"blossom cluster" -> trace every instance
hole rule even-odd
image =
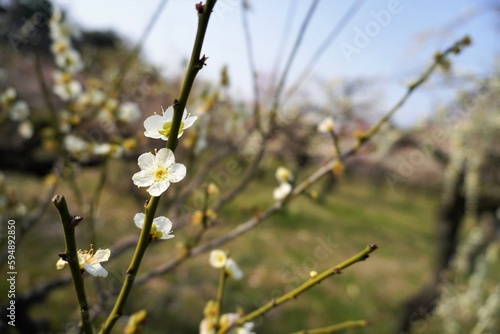
[[[58,111],[58,118],[59,132],[64,134],[63,144],[66,151],[74,157],[82,161],[88,160],[92,155],[101,156],[121,157],[125,151],[135,147],[135,139],[125,139],[120,142],[109,143],[105,142],[95,142],[87,138],[83,138],[71,132],[85,121],[89,121],[95,118],[106,128],[108,132],[116,130],[118,123],[126,124],[135,122],[141,118],[141,112],[137,104],[132,102],[121,103],[116,99],[108,95],[102,88],[103,84],[96,80],[88,80],[88,87],[84,88],[82,84],[75,76],[85,68],[81,56],[77,49],[72,46],[72,38],[77,38],[80,34],[64,20],[63,14],[60,9],[55,6],[49,24],[50,36],[52,40],[51,50],[58,69],[53,72],[53,93],[59,97],[65,104],[65,108]]]
[[[175,162],[175,157],[172,151],[167,148],[163,148],[153,154],[148,152],[141,155],[138,159],[138,164],[141,169],[141,171],[133,175],[132,179],[135,185],[139,187],[148,187],[147,191],[152,196],[159,196],[168,189],[171,183],[175,183],[180,181],[186,176],[186,167],[182,164]],[[145,131],[144,134],[146,137],[168,141],[172,125],[174,114],[174,108],[171,106],[160,115],[155,114],[147,118],[144,122]],[[198,117],[191,115],[184,109],[178,134],[178,138],[182,136],[184,130],[192,126]]]
[[[476,334],[493,332],[498,323],[498,313],[500,309],[500,285],[496,279],[494,270],[500,256],[500,245],[497,241],[490,243],[483,253],[478,256],[474,268],[470,268],[464,264],[464,260],[469,258],[470,252],[477,248],[470,247],[478,242],[484,232],[480,227],[475,227],[469,234],[457,253],[457,258],[452,265],[457,272],[463,274],[471,274],[466,279],[466,284],[462,283],[458,275],[455,282],[444,282],[442,295],[436,306],[436,317],[441,319],[444,333],[458,333],[468,328],[467,332]]]
[[[238,320],[240,319],[241,315],[238,313],[226,313],[221,315],[219,319],[218,314],[219,305],[214,300],[210,300],[205,307],[204,312],[204,318],[201,322],[199,328],[199,334],[213,334],[217,333],[217,329],[227,329],[232,327],[227,333],[232,334],[254,334],[253,329],[255,326],[253,322],[246,322],[242,325],[237,327],[233,327]]]
[[[5,112],[7,113],[10,120],[14,122],[19,122],[17,130],[20,136],[24,139],[30,139],[33,135],[33,123],[28,119],[31,113],[30,109],[28,105],[25,101],[18,98],[16,90],[12,87],[8,87],[4,92],[0,94],[0,110],[2,114]]]
[[[239,319],[241,315],[237,313],[227,313],[222,315],[218,319],[218,307],[217,303],[211,300],[207,304],[204,311],[204,319],[200,322],[199,334],[215,334],[217,328],[228,328],[234,326],[235,322]],[[219,249],[211,250],[209,257],[209,264],[214,268],[223,270],[227,276],[237,280],[241,279],[244,276],[241,270],[233,259],[229,257],[225,251]],[[242,326],[236,327],[227,332],[233,334],[256,334],[252,331],[254,327],[254,322],[245,322]]]

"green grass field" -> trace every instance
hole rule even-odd
[[[222,312],[234,312],[238,306],[248,312],[294,287],[301,281],[307,279],[311,269],[320,272],[353,255],[370,243],[377,243],[380,247],[368,260],[346,269],[342,275],[331,277],[291,302],[272,311],[256,323],[257,333],[284,333],[329,325],[349,320],[367,319],[369,327],[347,331],[345,333],[391,333],[401,302],[419,290],[429,277],[432,265],[434,214],[437,197],[401,187],[392,192],[389,187],[373,186],[361,180],[341,180],[338,187],[319,203],[305,196],[296,199],[287,208],[244,236],[225,245],[246,275],[241,281],[229,281]],[[215,298],[219,273],[208,265],[208,253],[187,262],[174,272],[153,280],[133,291],[126,309],[127,314],[143,309],[150,311],[146,333],[196,333],[207,300]],[[55,209],[50,206],[44,218],[28,235],[18,250],[18,291],[21,293],[53,277],[69,274],[69,270],[55,271],[56,254],[64,250],[62,234]],[[132,216],[140,210],[140,205],[128,196],[111,196],[117,189],[121,195],[126,187],[121,180],[129,180],[128,173],[119,169],[112,174],[102,198],[102,205],[96,230],[98,237],[94,248],[107,248],[122,236],[140,232],[133,225]],[[255,182],[220,213],[218,225],[206,234],[206,240],[229,230],[251,217],[252,212],[265,209],[272,202],[272,192],[275,182],[270,175]],[[76,298],[70,285],[50,295],[49,299],[32,309],[33,317],[47,317],[53,324],[52,333],[63,333],[65,325],[78,320]],[[107,279],[86,277],[86,281],[91,303],[95,303],[95,289],[106,291],[119,287],[132,251],[129,250],[104,265],[111,272]],[[176,238],[158,244],[148,250],[141,272],[175,257],[177,243],[186,240],[195,230],[190,227],[186,230],[175,231]],[[8,180],[17,184],[18,191],[35,187],[39,180],[13,175]],[[86,171],[79,181],[84,193],[91,190],[97,170]],[[57,192],[66,194],[72,204],[69,190],[64,186]],[[29,196],[37,196],[36,192],[31,192]]]

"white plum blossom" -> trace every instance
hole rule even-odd
[[[123,155],[124,151],[123,147],[117,144],[104,143],[100,143],[98,144],[94,144],[92,148],[92,153],[96,155],[105,156],[110,156],[114,158],[119,158]]]
[[[216,334],[215,329],[213,324],[210,320],[205,318],[201,321],[199,329],[199,334]]]
[[[52,91],[64,101],[69,101],[67,100],[73,99],[79,96],[82,92],[82,87],[81,83],[77,81],[72,78],[71,74],[66,72],[56,71],[53,76],[54,78],[55,84]]]
[[[186,175],[186,168],[183,164],[175,163],[175,158],[173,152],[167,148],[162,148],[154,155],[148,152],[141,155],[138,159],[138,164],[141,169],[141,171],[134,174],[132,178],[134,184],[140,187],[148,187],[148,193],[153,196],[160,196],[163,192],[167,190],[171,182],[174,183],[181,181]]]
[[[132,102],[126,102],[122,104],[119,106],[117,114],[118,119],[126,123],[133,123],[137,121],[141,116],[141,112],[137,104]]]
[[[225,251],[219,249],[215,249],[210,252],[209,259],[209,264],[213,267],[219,269],[223,268],[228,276],[236,280],[243,278],[243,273],[237,264],[234,260],[228,257]]]
[[[243,327],[240,327],[236,329],[236,334],[256,334],[256,333],[252,331],[254,327],[254,323],[252,322],[248,322],[244,323]]]
[[[146,131],[144,133],[146,137],[157,139],[168,140],[172,124],[174,109],[171,105],[166,111],[165,110],[161,116],[156,114],[149,117],[144,121],[144,126]],[[192,126],[196,120],[198,116],[191,116],[187,112],[187,110],[184,110],[179,130],[178,137],[182,136],[184,130]]]
[[[55,55],[55,61],[58,67],[72,74],[79,72],[83,69],[83,64],[80,55],[75,49],[70,49],[63,53],[59,53]]]
[[[291,192],[292,190],[292,186],[291,184],[286,182],[282,182],[278,187],[274,189],[273,196],[275,200],[282,200],[288,196]]]
[[[108,143],[101,143],[99,144],[95,144],[93,147],[93,153],[96,155],[102,155],[104,156],[110,154],[112,150],[112,145]]]
[[[293,176],[290,170],[285,167],[279,166],[281,167],[278,167],[275,173],[275,176],[276,178],[280,183],[287,182],[287,183],[293,181]]]
[[[224,250],[215,249],[210,252],[209,259],[209,264],[213,267],[218,269],[223,268],[227,260],[227,257],[226,252],[222,251]]]
[[[65,53],[69,50],[71,49],[70,40],[68,39],[54,39],[53,43],[51,45],[51,52],[55,55],[61,55]]]
[[[59,131],[62,133],[69,133],[71,129],[71,123],[72,115],[69,111],[65,110],[63,110],[58,113],[59,121]]]
[[[328,117],[322,121],[318,126],[318,131],[322,133],[329,133],[333,131],[334,129],[334,121],[332,117]]]
[[[108,261],[110,254],[110,249],[99,249],[94,253],[92,248],[88,251],[78,250],[78,259],[80,267],[83,270],[94,276],[106,277],[108,274],[107,270],[102,267],[100,263]],[[56,267],[58,270],[62,269],[68,262],[62,259],[57,260]]]
[[[32,137],[34,132],[33,125],[33,123],[29,120],[25,120],[20,123],[19,124],[18,129],[17,129],[20,136],[25,139],[28,139]]]
[[[226,262],[224,267],[226,271],[227,274],[234,279],[237,280],[241,279],[243,277],[243,273],[237,264],[233,259],[229,258]]]
[[[221,316],[220,321],[220,325],[222,328],[226,328],[234,325],[234,324],[241,316],[240,314],[236,313],[226,313]],[[245,322],[242,326],[234,328],[227,332],[229,334],[256,334],[252,331],[254,327],[254,322]]]
[[[6,106],[8,106],[16,99],[17,95],[15,88],[9,87],[0,95],[0,103]]]
[[[76,154],[84,152],[88,150],[89,148],[89,143],[88,143],[82,139],[74,135],[70,134],[64,137],[64,145],[67,151],[71,153]]]
[[[151,239],[158,239],[165,240],[170,239],[174,237],[174,235],[170,234],[172,231],[172,223],[167,217],[161,216],[154,218],[152,226],[150,233]],[[137,213],[134,217],[134,222],[137,227],[141,229],[143,228],[144,221],[145,215],[144,213]]]
[[[12,106],[9,111],[9,116],[11,120],[16,121],[22,121],[28,118],[30,114],[30,110],[28,104],[24,101],[20,100],[15,102]]]
[[[98,89],[94,89],[90,94],[90,99],[92,103],[92,104],[97,105],[103,104],[104,103],[106,99],[106,95],[103,91]]]
[[[112,122],[114,118],[115,112],[116,111],[118,106],[118,102],[116,99],[112,98],[105,98],[101,105],[101,109],[99,111],[97,115],[97,119],[101,122],[105,123]]]

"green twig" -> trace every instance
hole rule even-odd
[[[458,54],[464,46],[468,46],[471,42],[469,37],[465,36],[441,53],[437,53],[434,57],[434,61],[428,69],[422,73],[420,77],[414,82],[409,85],[406,92],[400,100],[369,130],[359,137],[358,146],[378,132],[382,126],[384,124],[391,118],[396,111],[400,109],[411,95],[412,95],[413,91],[427,81],[432,73],[441,65],[445,64],[448,60],[448,56],[451,54]]]
[[[335,157],[341,160],[342,155],[339,143],[339,139],[337,135],[333,129],[330,131],[329,132],[332,139],[335,151]]]
[[[174,110],[174,114],[171,128],[167,144],[167,147],[174,151],[178,142],[177,138],[181,123],[184,110],[186,106],[196,75],[202,68],[208,58],[204,56],[200,57],[204,39],[210,16],[217,0],[208,0],[205,5],[197,4],[196,8],[198,12],[198,28],[189,64],[181,89],[178,99],[175,102],[173,106]]]
[[[365,320],[350,320],[352,321],[347,321],[342,323],[330,326],[319,328],[304,330],[292,333],[290,334],[321,334],[332,333],[340,331],[345,329],[359,327],[364,327],[368,324]]]
[[[170,150],[175,151],[177,144],[177,138],[182,119],[182,115],[197,73],[203,66],[207,58],[204,55],[200,60],[201,49],[211,13],[215,4],[216,0],[208,0],[204,6],[200,4],[196,6],[198,13],[198,29],[193,48],[190,62],[184,80],[179,97],[174,104],[174,114],[171,129],[167,146]],[[123,309],[131,291],[143,257],[147,248],[150,243],[150,232],[160,197],[155,197],[151,196],[145,207],[145,215],[143,227],[132,260],[126,273],[126,278],[113,309],[104,324],[100,332],[103,334],[109,333],[118,319],[123,313]]]
[[[310,278],[298,287],[288,292],[277,298],[273,299],[256,310],[238,319],[232,327],[241,325],[263,315],[270,310],[288,301],[293,300],[301,294],[331,276],[337,274],[341,274],[342,270],[358,262],[363,261],[369,257],[369,254],[376,250],[379,247],[375,244],[370,244],[363,250],[350,258],[323,272],[314,277]],[[219,334],[227,333],[225,331],[219,331]],[[226,329],[229,330],[231,326]]]
[[[152,196],[145,206],[145,213],[144,224],[131,262],[126,272],[126,277],[119,295],[115,303],[114,307],[103,326],[100,333],[109,333],[118,319],[123,313],[123,309],[126,303],[128,297],[132,289],[134,281],[140,266],[140,264],[147,248],[150,243],[150,233],[152,224],[160,197],[154,197]]]
[[[243,28],[247,50],[247,54],[251,73],[252,73],[253,97],[253,111],[255,126],[260,133],[261,131],[261,126],[260,103],[260,98],[257,67],[256,66],[252,44],[252,39],[250,34],[250,30],[247,16],[248,8],[246,8],[246,2],[242,0],[242,20]]]
[[[224,289],[227,277],[226,269],[223,266],[220,271],[220,275],[217,294],[216,298],[216,302],[217,308],[216,306],[215,323],[215,330],[218,330],[220,327],[220,318],[223,299],[224,293]]]
[[[89,312],[89,307],[86,296],[83,278],[79,263],[75,235],[75,228],[83,218],[80,216],[71,216],[68,209],[64,196],[56,195],[52,200],[53,203],[58,211],[63,228],[65,243],[65,252],[60,254],[61,258],[66,261],[67,261],[70,268],[79,304],[82,323],[81,324],[82,331],[86,334],[92,334],[93,330]]]

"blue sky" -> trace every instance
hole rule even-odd
[[[391,105],[404,90],[404,83],[416,77],[429,61],[435,51],[443,48],[465,34],[472,36],[473,45],[452,61],[459,73],[489,73],[495,64],[495,55],[499,54],[498,16],[487,7],[493,0],[433,0],[367,0],[316,64],[312,79],[322,78],[327,80],[339,77],[353,77],[365,76],[376,78],[381,84],[377,92],[381,91],[384,98],[379,107],[383,108]],[[222,66],[228,64],[233,96],[251,97],[251,83],[241,21],[241,6],[239,0],[219,0],[210,23],[203,51],[209,57],[208,66],[198,75],[203,79],[216,79]],[[249,0],[252,8],[249,17],[258,71],[264,76],[272,72],[277,53],[287,54],[311,1],[305,0]],[[166,76],[180,73],[179,62],[189,56],[196,29],[195,0],[169,0],[161,14],[160,18],[145,43],[142,57],[162,68]],[[58,0],[60,6],[68,10],[71,18],[82,27],[90,29],[114,29],[130,43],[136,43],[160,2],[156,0]],[[321,0],[317,8],[289,78],[288,82],[292,85],[317,47],[350,6],[351,1]],[[402,123],[409,123],[429,113],[432,106],[445,100],[450,96],[444,92],[425,90],[414,97],[410,104],[395,118]],[[280,44],[288,15],[290,24],[285,45]],[[349,45],[357,48],[358,53],[345,54]],[[476,13],[458,25],[453,23],[471,13]],[[376,12],[384,17],[377,22]],[[359,36],[362,32],[366,35],[365,39]]]

